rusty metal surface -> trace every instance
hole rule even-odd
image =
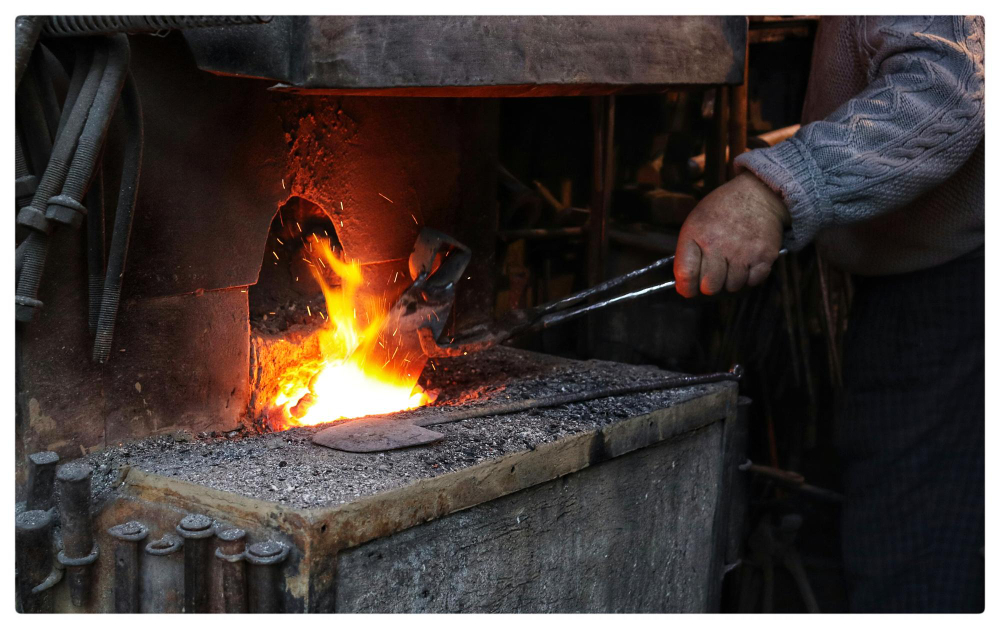
[[[633,85],[652,91],[667,85],[741,82],[748,22],[741,16],[524,17],[520,16],[381,16],[367,17],[345,16],[306,17],[283,16],[261,26],[195,30],[185,34],[201,69],[222,74],[260,77],[278,81],[280,89],[340,91],[370,94],[497,96],[565,95],[587,93],[611,93]]]
[[[114,612],[119,613],[138,613],[140,609],[139,587],[140,577],[139,565],[140,549],[139,544],[145,540],[148,534],[148,529],[142,523],[135,521],[130,521],[115,526],[108,529],[108,533],[114,540],[113,544],[114,570]]]
[[[268,93],[259,81],[217,78],[199,71],[178,33],[164,38],[131,36],[132,50],[131,69],[143,101],[145,113],[145,150],[131,242],[131,254],[124,280],[123,298],[172,295],[247,285],[256,282],[268,228],[278,206],[288,195],[281,182],[286,173],[288,149],[279,111],[279,97]],[[120,146],[109,144],[107,162],[116,165]],[[117,181],[109,181],[106,190],[117,192]]]

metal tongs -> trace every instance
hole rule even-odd
[[[647,266],[608,280],[559,300],[526,309],[510,311],[500,321],[474,326],[457,334],[454,338],[444,344],[440,342],[432,329],[422,327],[417,330],[423,352],[430,357],[455,356],[490,348],[524,332],[545,329],[574,319],[609,306],[672,289],[677,284],[674,279],[592,303],[585,303],[593,297],[608,293],[637,278],[656,270],[672,266],[675,256],[671,255],[656,261]],[[785,254],[788,249],[781,249],[779,255]]]

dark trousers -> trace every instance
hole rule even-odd
[[[842,526],[842,547],[852,612],[978,612],[984,609],[984,470],[985,436],[984,261],[981,255],[968,256],[929,270],[877,278],[855,278],[855,298],[845,342],[843,366],[844,391],[838,414],[838,448],[845,465],[845,501]]]

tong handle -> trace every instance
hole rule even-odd
[[[667,290],[676,286],[676,280],[668,281],[567,311],[559,309],[550,309],[532,325],[530,329],[544,329],[620,302],[628,301]],[[646,267],[618,277],[581,292],[577,293],[552,304],[559,304],[563,307],[569,303],[579,303],[579,296],[587,297],[604,292],[620,285],[627,281],[673,261],[675,256],[670,256],[657,261]],[[779,257],[784,255],[789,251],[783,247],[779,252]]]

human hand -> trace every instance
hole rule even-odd
[[[765,280],[780,251],[784,228],[790,224],[790,216],[781,197],[750,172],[744,172],[716,189],[700,201],[682,225],[674,262],[677,293],[689,298],[701,293],[712,296],[724,288],[733,293],[746,285],[757,286]]]

